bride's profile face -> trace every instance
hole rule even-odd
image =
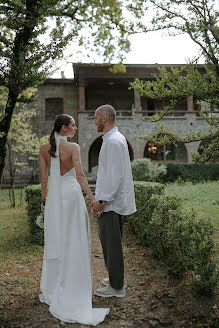
[[[68,126],[65,126],[66,130],[65,128],[65,134],[66,136],[71,138],[72,137],[74,136],[76,131],[77,131],[77,127],[75,123],[74,119],[72,119]]]

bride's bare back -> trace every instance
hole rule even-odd
[[[74,148],[75,148],[79,145],[71,143],[64,140],[60,140],[59,150],[60,162],[60,174],[63,176],[65,174],[75,166],[73,160],[73,154]],[[51,156],[48,151],[49,151],[50,147],[50,143],[48,143],[41,146],[40,150],[42,153],[42,155],[46,161],[47,167],[51,167]],[[76,147],[73,146],[75,145]]]
[[[89,197],[92,202],[94,197],[90,190],[86,177],[83,171],[81,160],[80,152],[80,148],[78,144],[69,142],[62,139],[59,146],[60,166],[60,173],[62,176],[72,169],[74,166],[76,173],[76,177],[81,187]],[[40,148],[40,162],[41,184],[41,188],[42,198],[46,198],[47,185],[48,177],[48,167],[51,167],[51,156],[48,151],[50,150],[50,143],[45,143]]]

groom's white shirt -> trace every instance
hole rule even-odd
[[[103,200],[108,202],[104,206],[104,212],[113,211],[122,215],[128,215],[136,212],[135,198],[132,174],[128,149],[127,142],[124,136],[119,132],[117,126],[106,133],[103,137],[103,142],[99,156],[99,160],[96,185],[96,191],[95,195],[97,200]]]

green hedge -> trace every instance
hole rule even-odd
[[[25,199],[27,203],[27,209],[29,228],[30,234],[30,238],[31,242],[35,242],[41,244],[45,243],[44,242],[44,230],[38,227],[35,222],[37,217],[41,212],[41,189],[39,185],[32,185],[25,188]]]
[[[153,194],[162,194],[164,191],[164,185],[159,183],[153,182],[134,181],[135,195],[136,205],[137,211],[135,214],[127,216],[127,220],[131,225],[137,236],[140,241],[140,242],[145,243],[144,227],[148,224],[147,223],[148,219],[146,214],[145,211],[147,211],[148,203],[149,200]]]
[[[153,163],[150,159],[146,158],[141,158],[143,159],[137,159],[131,162],[132,172],[134,182],[135,181],[145,181],[156,182],[160,182],[163,177],[164,177],[166,173],[166,169],[165,165],[161,164]]]
[[[173,182],[178,180],[183,182],[184,181],[198,182],[210,180],[215,180],[219,179],[219,164],[179,164],[167,163],[166,166],[167,171],[165,176],[162,176],[161,179],[162,182]]]
[[[127,220],[137,235],[138,240],[143,244],[149,246],[154,254],[162,260],[173,274],[180,277],[189,272],[193,278],[192,283],[197,292],[208,294],[212,292],[216,284],[218,276],[216,272],[216,262],[214,258],[215,249],[213,229],[211,224],[208,220],[199,218],[193,211],[184,211],[181,200],[175,197],[168,197],[163,194],[164,186],[156,183],[134,182],[135,190],[137,210],[135,214],[128,216]]]

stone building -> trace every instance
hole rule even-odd
[[[200,143],[196,142],[183,145],[169,145],[158,147],[151,143],[147,143],[144,139],[139,139],[137,135],[156,135],[157,123],[153,123],[148,119],[153,114],[162,110],[164,104],[160,101],[144,97],[140,97],[133,89],[129,89],[130,82],[138,78],[142,80],[152,80],[158,71],[159,64],[137,65],[126,65],[126,73],[113,73],[109,71],[109,66],[100,64],[73,64],[74,75],[74,79],[66,79],[63,75],[61,79],[49,79],[42,85],[38,89],[38,101],[34,104],[37,114],[35,124],[36,131],[39,136],[48,135],[52,129],[54,120],[57,115],[61,113],[67,113],[71,115],[75,118],[78,128],[77,133],[73,141],[78,142],[81,148],[81,154],[83,167],[88,176],[95,173],[98,162],[98,156],[102,141],[101,134],[97,133],[94,123],[94,113],[96,108],[103,104],[109,104],[113,105],[117,113],[117,120],[116,124],[121,132],[127,139],[129,150],[131,160],[139,158],[148,157],[157,162],[167,163],[171,162],[178,163],[192,163],[191,151],[197,151]],[[175,108],[162,120],[162,124],[179,135],[189,132],[202,130],[203,132],[208,130],[208,125],[199,115],[200,107],[191,96],[186,99],[180,99]],[[25,173],[18,178],[17,184],[24,185],[30,183],[39,183],[39,168],[37,163],[34,168],[26,169]],[[7,184],[7,168],[6,166],[3,183]],[[165,65],[165,67],[179,67],[183,65]],[[199,70],[204,71],[203,65],[199,65]],[[135,115],[131,114],[135,108]]]

